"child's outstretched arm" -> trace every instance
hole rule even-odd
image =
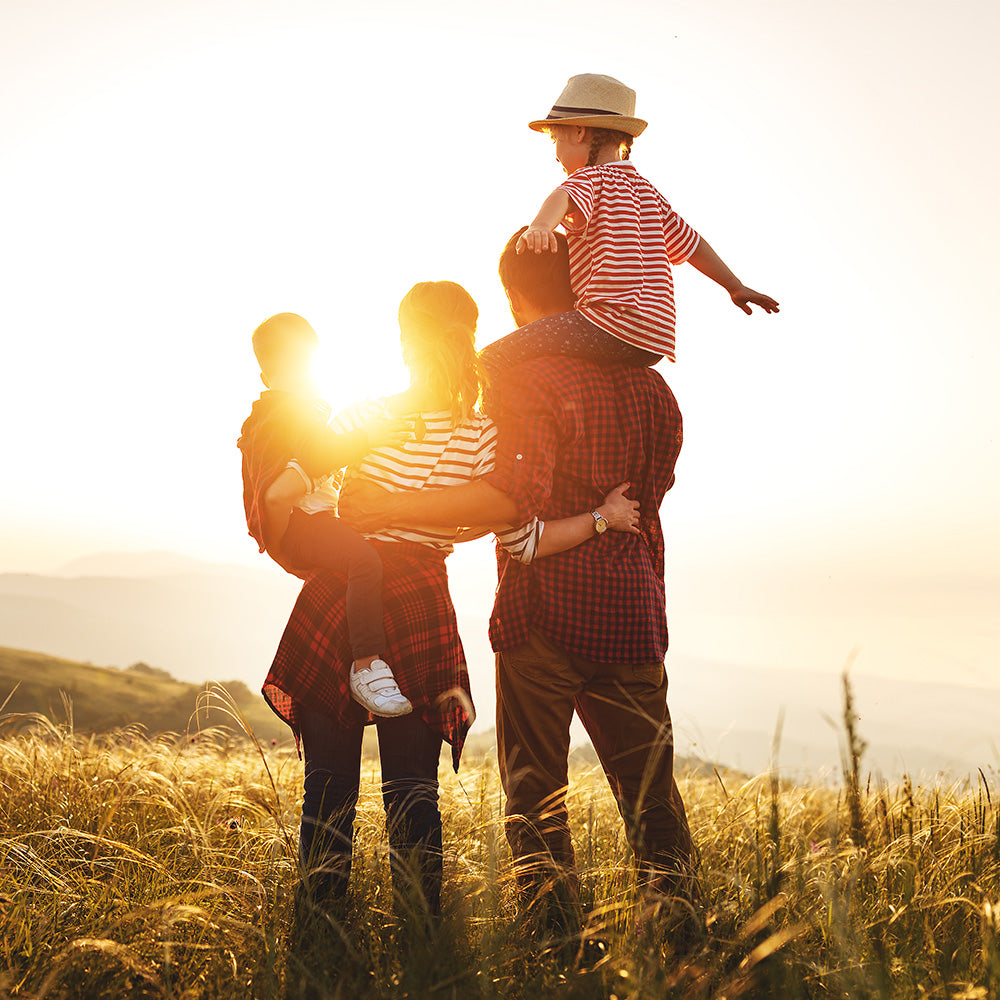
[[[516,245],[516,253],[521,254],[526,250],[539,254],[546,250],[555,253],[558,249],[558,244],[553,230],[573,208],[573,203],[568,193],[559,187],[546,198],[535,219],[520,237]]]
[[[751,289],[744,285],[721,259],[705,239],[701,238],[697,247],[688,259],[688,263],[720,285],[729,293],[733,302],[747,314],[751,314],[750,303],[755,304],[768,313],[779,312],[779,303],[769,296]]]

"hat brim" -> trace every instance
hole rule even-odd
[[[551,126],[564,124],[611,129],[636,137],[644,131],[648,123],[638,118],[614,115],[596,115],[575,117],[551,118],[529,122],[529,128],[539,132],[548,131]]]

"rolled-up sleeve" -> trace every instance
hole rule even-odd
[[[496,389],[495,400],[491,410],[499,426],[494,469],[482,478],[507,495],[517,505],[520,519],[526,522],[537,516],[551,494],[553,473],[559,440],[559,402],[544,384],[531,378],[511,378],[516,372],[503,375]]]
[[[528,523],[496,532],[496,538],[512,558],[524,564],[531,564],[536,556],[541,534],[544,528],[544,523],[537,518],[533,518]]]

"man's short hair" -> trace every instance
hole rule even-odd
[[[547,251],[537,254],[528,251],[518,255],[515,248],[518,240],[528,227],[524,226],[510,238],[501,256],[499,264],[499,275],[505,289],[516,292],[538,307],[553,307],[557,311],[563,311],[573,308],[575,300],[570,281],[568,245],[565,235],[561,233],[554,233],[559,249],[554,253]]]
[[[256,328],[252,336],[253,349],[263,374],[269,378],[280,371],[294,370],[305,364],[319,343],[318,337],[311,325],[302,317],[293,313],[279,313],[267,319]]]

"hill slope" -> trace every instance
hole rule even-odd
[[[97,666],[22,650],[0,647],[0,704],[7,703],[0,717],[21,714],[39,713],[57,722],[68,721],[65,697],[70,705],[74,728],[81,731],[104,732],[131,725],[140,725],[152,733],[167,731],[182,733],[222,725],[237,729],[237,722],[218,709],[199,710],[199,696],[207,686],[178,681],[164,671],[138,664],[126,670]],[[260,740],[289,739],[289,730],[271,712],[260,698],[239,681],[230,681],[223,684]]]
[[[218,676],[237,677],[249,683],[263,679],[302,582],[281,572],[224,567],[211,567],[142,577],[109,576],[51,577],[26,574],[0,574],[0,643],[7,647],[42,650],[54,656],[122,666],[142,660],[167,669],[175,676],[191,683]]]
[[[221,566],[167,553],[104,553],[64,566],[61,576],[0,573],[0,645],[120,667],[142,660],[163,668],[193,689],[207,678],[235,678],[256,692],[269,666],[300,584],[261,560],[260,567]],[[768,768],[778,715],[784,719],[778,762],[786,773],[826,771],[838,776],[842,694],[838,672],[770,666],[685,654],[676,647],[669,657],[670,699],[678,750],[753,773]],[[856,671],[853,681],[861,734],[868,743],[865,765],[887,776],[943,770],[960,776],[1000,763],[995,734],[1000,708],[1000,692],[991,663],[988,684],[974,687],[957,682],[953,659],[943,655],[935,684]],[[496,577],[460,550],[452,558],[449,570],[479,718],[477,732],[489,726],[493,712],[495,663],[486,634]],[[763,605],[745,606],[737,631],[763,627],[781,630],[789,615]],[[726,615],[689,619],[687,626],[709,633],[731,627]],[[988,621],[980,612],[987,599],[979,597],[958,632]],[[39,699],[62,716],[58,685]],[[581,725],[573,726],[573,741],[579,744],[587,739]],[[270,721],[266,708],[255,694],[259,716]],[[185,727],[176,712],[168,727]],[[110,715],[123,714],[112,698]],[[10,688],[0,688],[0,703]]]

